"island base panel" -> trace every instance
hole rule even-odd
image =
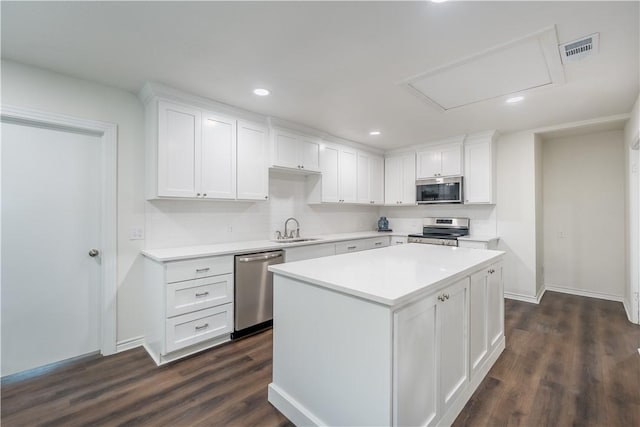
[[[269,392],[269,401],[296,424],[313,425],[391,425],[391,409],[390,399],[392,383],[392,314],[389,307],[275,274],[274,281],[273,380]]]

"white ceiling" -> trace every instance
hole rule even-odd
[[[450,2],[438,4],[427,2],[103,2],[1,2],[2,57],[136,92],[148,79],[253,111],[294,121],[344,138],[387,149],[488,129],[513,131],[630,112],[639,90],[639,2]],[[599,54],[564,65],[565,84],[531,90],[521,104],[507,105],[502,97],[443,112],[412,95],[401,84],[406,79],[555,25],[559,44],[596,32],[601,33]],[[272,89],[272,96],[260,98],[250,92],[257,86]],[[374,137],[367,135],[370,129],[380,129],[384,134]]]

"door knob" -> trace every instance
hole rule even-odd
[[[95,249],[90,249],[88,253],[89,256],[91,257],[95,257],[99,255],[100,254],[99,250]]]

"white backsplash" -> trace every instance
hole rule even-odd
[[[422,219],[425,217],[466,217],[470,218],[470,230],[471,234],[484,236],[496,236],[496,209],[495,205],[420,205],[413,207],[381,207],[378,214],[386,216],[389,222],[389,227],[397,232],[408,233],[422,233]]]
[[[271,171],[269,185],[270,200],[265,202],[245,202],[166,200],[157,200],[146,203],[145,221],[146,235],[145,248],[163,248],[239,241],[272,239],[276,230],[283,230],[285,220],[290,217],[295,217],[300,223],[301,235],[325,234],[375,230],[379,215],[378,208],[367,206],[335,205],[307,205],[306,200],[307,196],[305,176]]]

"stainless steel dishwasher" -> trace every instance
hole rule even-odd
[[[234,328],[233,339],[248,335],[271,326],[273,317],[273,274],[268,271],[268,265],[284,263],[284,251],[276,251],[239,255],[235,256],[235,263]]]

